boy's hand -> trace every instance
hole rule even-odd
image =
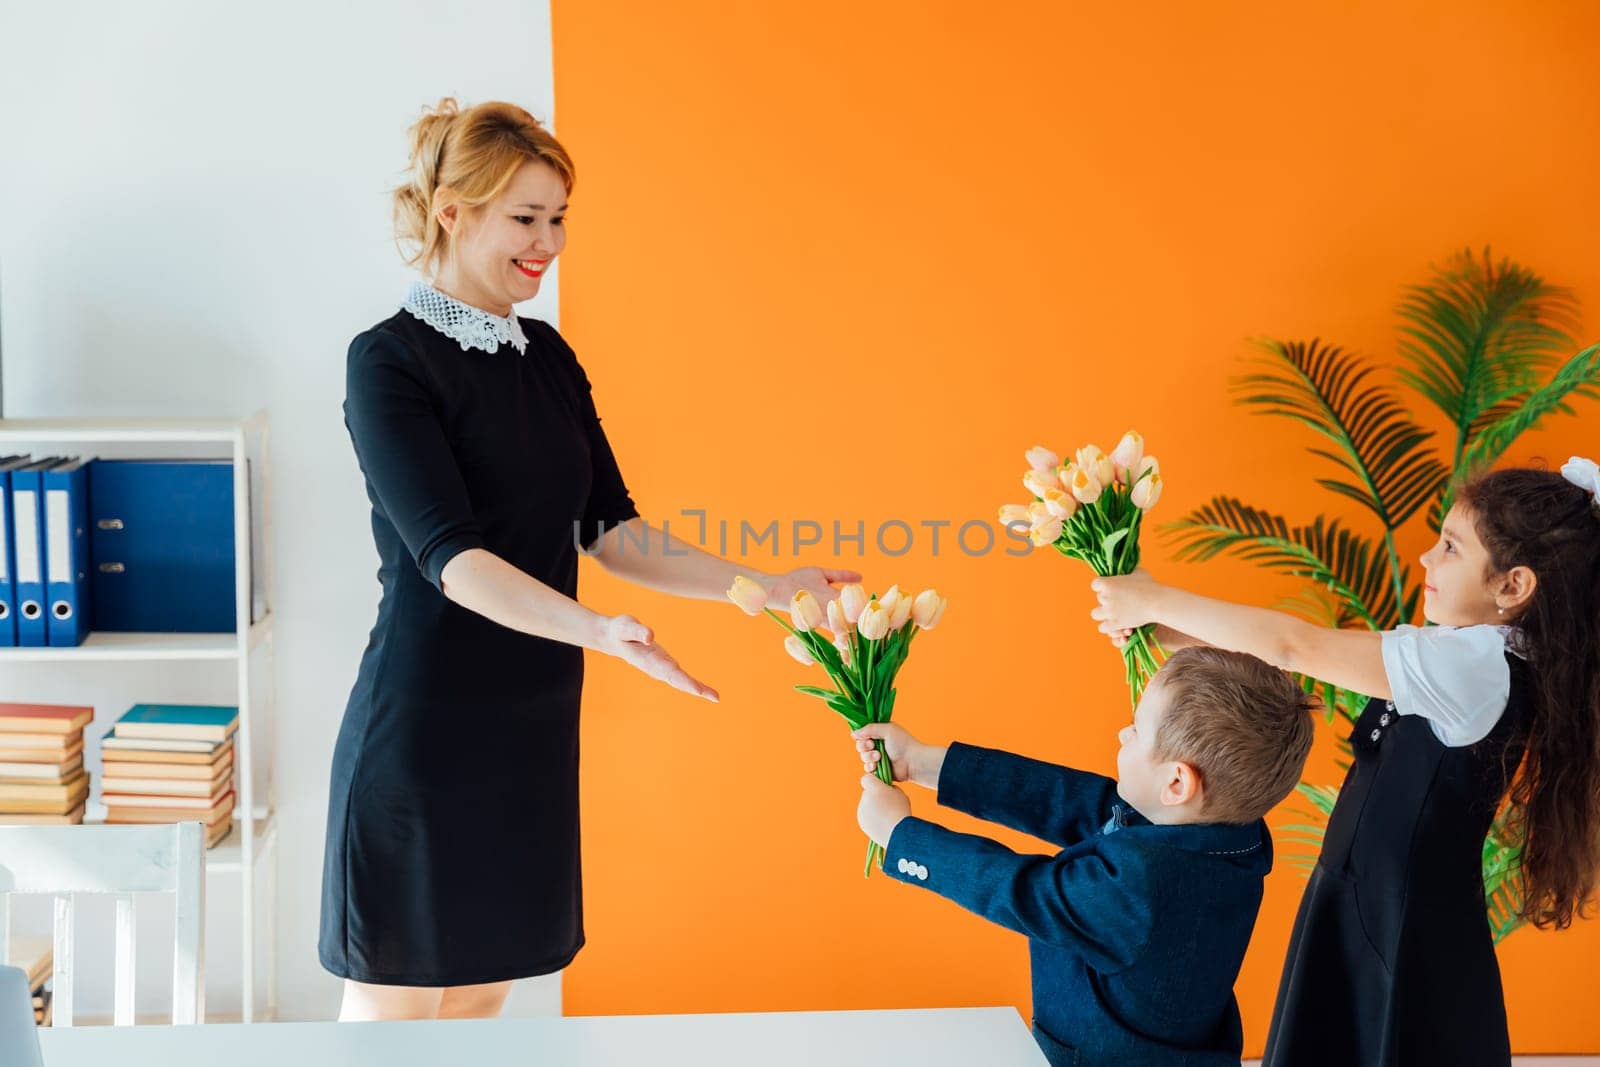
[[[911,805],[908,798],[898,789],[884,783],[873,774],[869,773],[861,778],[863,792],[858,807],[858,822],[862,830],[877,844],[886,848],[893,831],[900,821],[911,814]]]
[[[1098,630],[1110,636],[1113,644],[1120,648],[1135,629],[1157,621],[1155,603],[1162,586],[1141,568],[1128,575],[1096,578],[1090,583],[1100,605],[1091,612],[1091,617],[1099,622]]]
[[[892,768],[894,781],[910,781],[927,788],[936,788],[946,752],[945,748],[921,743],[900,725],[891,723],[876,723],[867,725],[851,733],[865,770],[874,774],[882,756],[877,749],[875,741],[882,740]]]

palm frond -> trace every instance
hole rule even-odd
[[[1291,418],[1333,442],[1333,447],[1309,450],[1335,463],[1348,477],[1318,479],[1318,484],[1368,507],[1391,532],[1433,499],[1447,478],[1447,470],[1427,445],[1433,434],[1410,419],[1396,392],[1371,380],[1376,367],[1336,347],[1322,345],[1320,341],[1284,343],[1270,340],[1259,342],[1266,355],[1256,361],[1262,370],[1236,378],[1234,387],[1241,401],[1266,413]]]
[[[1284,824],[1277,827],[1275,838],[1279,845],[1282,859],[1308,877],[1321,851],[1328,818],[1337,799],[1338,788],[1321,786],[1303,782],[1296,786],[1296,792],[1309,803],[1309,807],[1302,807],[1295,809],[1298,816],[1308,820],[1307,822]]]
[[[1218,496],[1185,517],[1162,527],[1172,535],[1176,559],[1203,562],[1224,553],[1314,582],[1339,601],[1351,617],[1373,630],[1389,629],[1411,618],[1417,596],[1413,589],[1402,602],[1397,599],[1390,561],[1381,547],[1334,521],[1320,516],[1309,525],[1291,526],[1283,517],[1246,504],[1234,497]],[[1410,571],[1408,566],[1401,571],[1401,585],[1410,588]]]
[[[1561,353],[1570,350],[1577,325],[1577,304],[1571,290],[1547,284],[1539,275],[1506,259],[1494,261],[1486,248],[1480,258],[1468,249],[1452,257],[1428,283],[1409,288],[1398,310],[1403,321],[1399,351],[1410,366],[1398,370],[1398,377],[1442,411],[1456,430],[1451,466],[1458,466],[1475,430],[1482,425],[1488,412],[1529,391],[1558,365]]]
[[[1545,416],[1562,410],[1569,396],[1590,394],[1600,387],[1600,344],[1594,344],[1574,355],[1561,366],[1550,380],[1529,392],[1521,404],[1478,432],[1469,443],[1459,465],[1460,476],[1466,476],[1493,464],[1521,434],[1537,426]],[[1448,484],[1429,520],[1436,531],[1443,515],[1448,512],[1454,497],[1456,485]]]

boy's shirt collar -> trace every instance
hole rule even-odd
[[[1130,805],[1114,802],[1111,816],[1101,829],[1101,836],[1108,836],[1126,828],[1137,827],[1153,828],[1161,834],[1162,844],[1184,850],[1216,855],[1247,856],[1263,851],[1270,863],[1270,838],[1262,821],[1250,824],[1196,823],[1157,826]]]

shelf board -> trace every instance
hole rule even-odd
[[[128,633],[92,632],[82,645],[74,647],[0,647],[0,663],[34,661],[135,661],[230,660],[238,658],[240,643],[235,633],[207,634],[185,633]]]
[[[236,810],[235,824],[227,836],[206,854],[208,871],[214,873],[238,872],[243,869],[243,829],[240,817],[242,810]],[[270,815],[254,820],[253,837],[253,863],[259,863],[263,854],[272,844],[276,829],[274,818]]]
[[[251,421],[243,418],[124,417],[104,419],[73,417],[0,419],[0,442],[39,443],[136,443],[233,442],[239,439]]]

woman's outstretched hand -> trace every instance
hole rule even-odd
[[[803,567],[773,577],[767,589],[767,603],[775,608],[787,608],[794,595],[801,590],[809,590],[825,611],[829,602],[838,597],[839,591],[835,584],[846,584],[862,581],[862,574],[851,570],[816,567]]]
[[[618,615],[606,620],[598,649],[623,660],[649,676],[687,693],[716,702],[720,699],[717,691],[689,675],[663,647],[655,643],[652,629],[630,615]]]

